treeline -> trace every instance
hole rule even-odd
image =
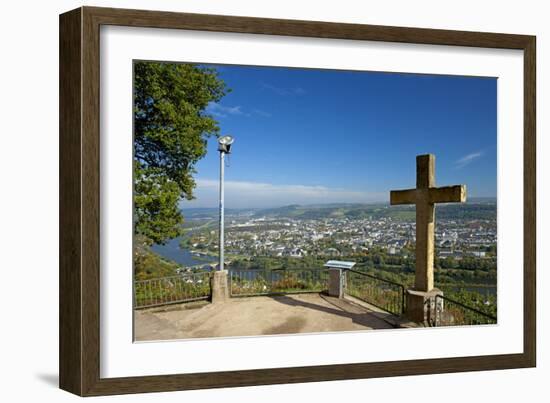
[[[351,219],[362,219],[369,218],[374,219],[387,218],[391,218],[395,220],[412,221],[415,219],[415,210],[414,206],[390,206],[386,204],[375,204],[371,205],[318,206],[301,206],[295,205],[257,211],[255,216],[261,216],[265,215],[280,218],[319,219],[345,217]],[[496,220],[496,203],[467,203],[465,204],[457,204],[441,205],[436,208],[436,216],[438,219],[467,220],[477,219],[488,220]]]
[[[476,270],[487,271],[496,270],[496,257],[486,258],[480,258],[473,256],[465,256],[460,259],[456,259],[452,257],[444,258],[435,258],[434,267],[442,269],[454,269],[474,271]],[[389,255],[383,252],[374,252],[368,255],[361,255],[353,257],[356,261],[368,267],[383,266],[389,265],[402,267],[406,271],[410,269],[414,270],[415,264],[415,260],[414,255],[407,254],[407,257],[395,255]]]
[[[436,211],[436,219],[470,220],[476,219],[491,220],[496,220],[496,216],[497,212],[496,208],[496,204],[490,204],[485,203],[481,204],[452,204],[437,206]]]
[[[264,270],[287,269],[291,270],[294,269],[307,269],[322,268],[326,260],[325,258],[312,256],[306,256],[302,258],[256,256],[255,257],[245,258],[238,258],[233,260],[230,265],[230,270]]]
[[[414,285],[415,263],[413,259],[400,260],[396,257],[389,257],[385,260],[379,255],[372,256],[346,256],[338,259],[343,260],[348,260],[357,262],[355,269],[368,272],[381,277],[407,286]],[[230,267],[234,270],[244,270],[309,269],[322,268],[327,260],[325,257],[308,256],[301,258],[256,256],[248,258],[239,258],[232,261]],[[450,269],[435,267],[435,281],[439,284],[460,286],[465,285],[495,285],[497,277],[496,267],[485,270],[472,268],[462,269],[458,268]]]
[[[133,249],[134,257],[133,261],[134,265],[134,280],[145,280],[164,277],[172,276],[176,274],[176,270],[179,266],[178,264],[162,257],[151,250],[148,241],[145,237],[138,235],[134,236],[134,247]]]

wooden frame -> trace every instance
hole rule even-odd
[[[536,103],[536,41],[534,36],[318,22],[100,8],[84,7],[60,15],[60,302],[60,388],[82,396],[304,382],[425,374],[532,367],[536,365],[536,171],[535,123]],[[264,369],[225,372],[182,374],[117,378],[100,378],[99,256],[100,234],[99,194],[100,184],[99,159],[99,70],[99,38],[101,25],[114,25],[310,37],[512,49],[524,50],[524,349],[522,354],[512,354],[401,361]]]

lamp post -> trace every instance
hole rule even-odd
[[[220,153],[220,177],[219,200],[219,270],[222,271],[224,270],[224,170],[225,154],[229,154],[234,140],[233,136],[226,135],[218,138],[218,150]]]

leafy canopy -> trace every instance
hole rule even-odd
[[[217,102],[229,91],[224,82],[219,78],[216,70],[196,65],[154,62],[135,62],[134,68],[134,219],[135,233],[143,236],[151,242],[162,244],[168,240],[180,235],[183,219],[178,204],[181,199],[193,199],[195,164],[206,154],[207,138],[220,133],[218,123],[205,111],[210,102]]]

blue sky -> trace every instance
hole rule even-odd
[[[208,110],[219,122],[222,134],[232,134],[235,140],[230,166],[226,168],[226,204],[227,208],[264,207],[297,204],[388,201],[390,190],[415,187],[415,155],[433,152],[436,156],[436,185],[467,184],[469,197],[496,197],[496,102],[497,80],[493,78],[423,75],[239,66],[214,66],[232,91],[219,102],[209,106]],[[181,202],[182,207],[216,207],[219,166],[216,139],[210,138],[207,156],[197,164],[197,200]]]

